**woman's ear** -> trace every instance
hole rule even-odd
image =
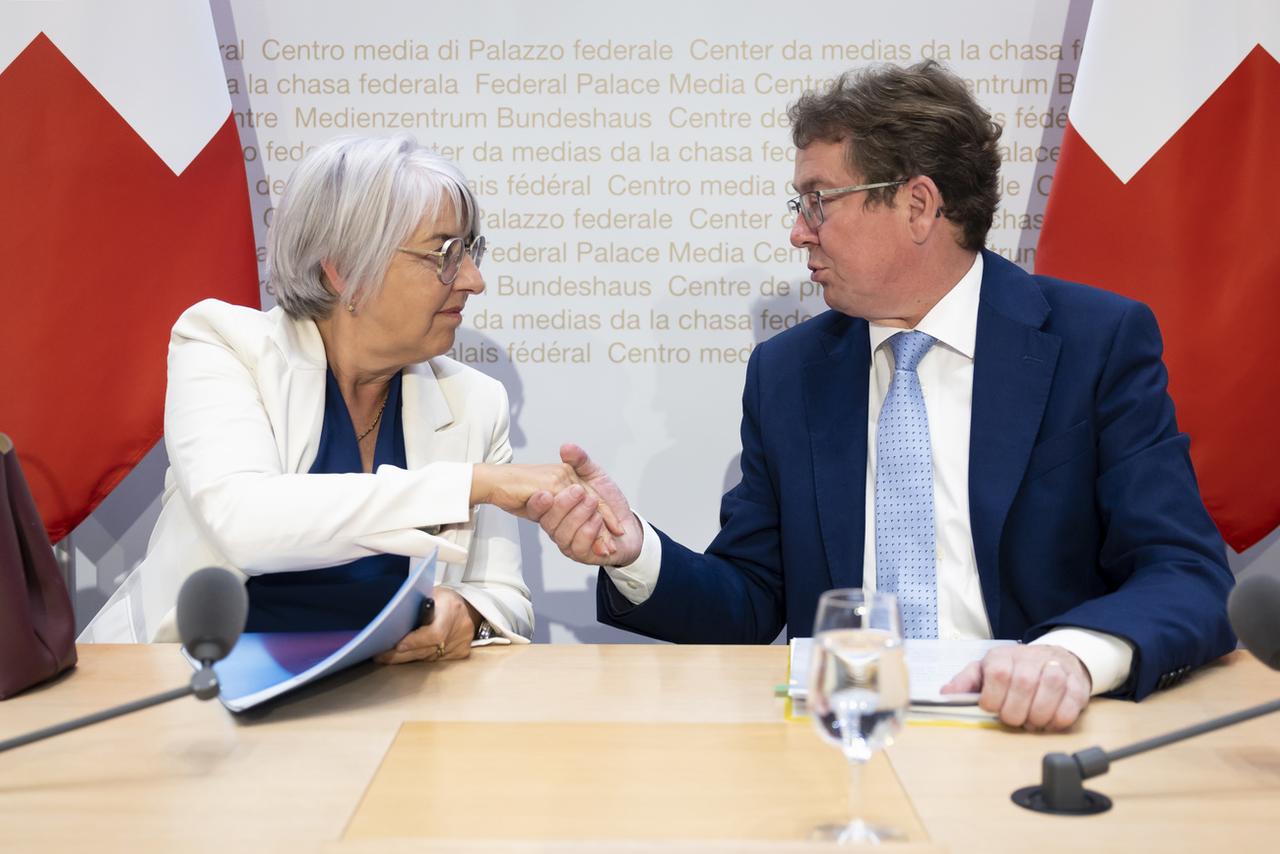
[[[321,261],[321,266],[326,285],[331,289],[339,300],[342,300],[347,289],[347,285],[344,278],[339,274],[332,262],[326,259]]]
[[[338,303],[345,307],[348,312],[355,313],[356,306],[350,295],[350,289],[345,279],[337,271],[333,263],[326,259],[321,262],[322,274],[328,288],[333,292]]]

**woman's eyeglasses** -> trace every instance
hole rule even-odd
[[[480,266],[486,250],[486,239],[482,234],[468,242],[462,237],[454,237],[447,240],[439,250],[420,250],[407,247],[397,247],[399,251],[421,258],[433,257],[437,260],[438,276],[443,284],[452,285],[461,269],[464,254],[470,256],[476,267]]]

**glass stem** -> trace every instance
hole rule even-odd
[[[862,773],[865,762],[855,759],[848,759],[849,776],[848,795],[850,824],[860,823],[862,819]]]

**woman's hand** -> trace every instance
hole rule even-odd
[[[547,465],[494,464],[476,464],[473,468],[471,504],[490,503],[511,514],[530,519],[530,512],[527,505],[531,496],[543,492],[555,497],[574,487],[582,488],[595,502],[595,513],[603,523],[596,543],[598,555],[605,556],[615,551],[611,535],[620,537],[625,531],[614,511],[577,472],[571,464],[563,463]]]
[[[375,661],[382,664],[398,664],[421,660],[432,662],[468,658],[471,651],[471,642],[482,619],[481,615],[455,591],[449,588],[437,587],[434,592],[435,612],[431,623],[409,633],[394,648],[376,656]]]

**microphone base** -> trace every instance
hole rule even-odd
[[[1020,788],[1011,795],[1013,802],[1031,811],[1063,815],[1090,815],[1108,811],[1112,805],[1111,800],[1102,794],[1083,788],[1083,780],[1106,772],[1108,765],[1107,754],[1098,748],[1089,748],[1072,755],[1054,753],[1046,754],[1042,761],[1042,784]]]
[[[191,693],[201,700],[208,700],[217,697],[220,692],[220,685],[211,662],[203,662],[200,670],[193,674],[190,683]]]
[[[1080,789],[1077,797],[1070,798],[1070,804],[1060,804],[1050,805],[1046,796],[1045,787],[1040,784],[1017,789],[1011,796],[1013,802],[1024,808],[1037,812],[1060,815],[1091,815],[1108,811],[1112,806],[1112,800],[1101,793],[1087,789]]]

